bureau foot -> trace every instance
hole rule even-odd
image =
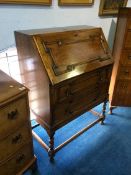
[[[112,114],[113,107],[111,105],[109,109],[109,114],[113,115]]]
[[[102,118],[101,123],[103,126],[104,122],[106,115],[105,114],[106,110],[107,100],[105,100],[103,104],[102,113],[101,118]]]
[[[115,106],[111,106],[110,105],[108,114],[112,114],[111,115],[114,113],[112,112],[114,108],[117,108]]]
[[[53,132],[49,134],[50,140],[49,141],[49,145],[48,154],[50,158],[51,163],[53,161],[54,161],[55,152],[54,149],[54,136],[55,132]]]

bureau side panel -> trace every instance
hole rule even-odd
[[[50,83],[43,64],[36,47],[32,36],[25,35],[21,33],[15,31],[16,45],[18,53],[19,62],[22,79],[22,83],[27,87],[29,88],[29,101],[31,112],[36,118],[38,122],[46,128],[48,128],[50,125],[50,99],[49,90],[50,92],[49,85]]]
[[[111,105],[116,105],[118,104],[114,104],[114,99],[116,102],[117,97],[115,93],[115,90],[117,86],[116,85],[118,77],[119,67],[120,59],[123,46],[125,33],[126,32],[125,28],[126,30],[126,25],[127,19],[124,13],[122,14],[118,14],[120,15],[117,22],[117,26],[116,31],[114,45],[113,50],[113,54],[114,64],[112,72],[111,81],[109,91],[109,100]]]

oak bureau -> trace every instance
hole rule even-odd
[[[74,27],[31,30],[21,31],[16,31],[15,35],[21,73],[23,77],[23,83],[30,89],[29,96],[30,105],[31,111],[35,114],[37,122],[44,128],[45,128],[50,138],[49,146],[33,131],[33,135],[48,152],[51,160],[57,151],[79,135],[100,121],[103,122],[105,118],[105,108],[108,97],[108,91],[113,62],[112,57],[105,38],[101,28],[85,26],[74,26]],[[56,148],[54,148],[54,137],[55,131],[87,111],[88,111],[104,101],[103,114],[98,116],[100,117],[90,125]]]
[[[36,164],[36,157],[34,156],[31,129],[29,116],[28,95],[28,91],[25,87],[14,80],[6,74],[0,70],[0,174],[3,175],[20,175],[26,170],[30,167],[34,168]]]

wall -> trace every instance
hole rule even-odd
[[[0,5],[0,50],[7,48],[15,44],[14,35],[14,31],[17,30],[25,29],[40,28],[52,27],[61,26],[84,25],[97,26],[101,26],[107,39],[109,34],[111,24],[113,18],[115,22],[117,18],[107,17],[103,18],[98,16],[99,6],[100,0],[95,0],[95,2],[93,6],[89,7],[90,6],[80,7],[60,7],[56,4],[58,4],[57,0],[52,0],[52,6],[49,7],[32,5]],[[127,6],[131,7],[131,1],[128,1],[128,5]]]

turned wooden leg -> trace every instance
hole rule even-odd
[[[109,109],[109,114],[112,114],[113,106],[110,106]]]
[[[103,104],[102,113],[102,119],[101,124],[104,124],[104,122],[106,115],[105,114],[106,110],[107,100],[105,100]]]
[[[115,107],[116,109],[116,106],[112,106],[109,102],[109,110],[108,114],[112,114],[111,115],[114,113],[112,112]]]
[[[48,154],[50,158],[50,161],[53,161],[54,159],[55,152],[54,151],[54,136],[55,132],[51,132],[49,135],[50,138],[49,143],[49,147]]]

